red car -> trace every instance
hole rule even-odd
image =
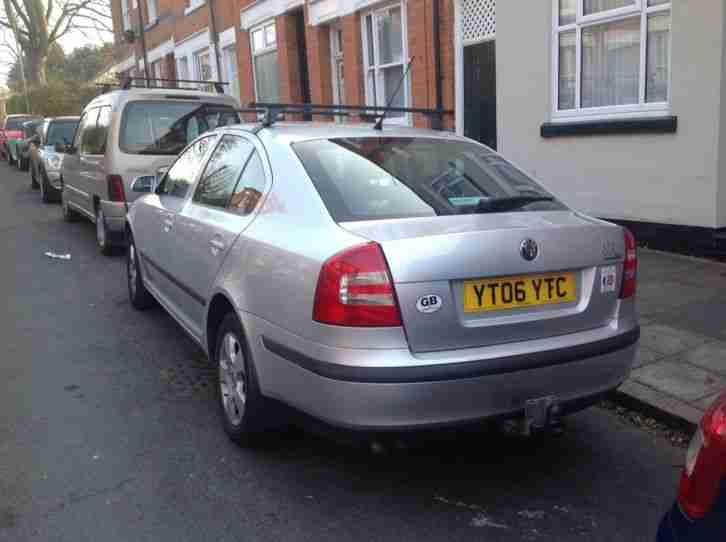
[[[706,412],[692,440],[687,453],[685,467],[682,473],[677,501],[662,520],[657,536],[657,542],[726,542],[726,392],[724,392]]]
[[[4,128],[0,128],[0,160],[7,160],[6,143],[7,138],[6,137]]]

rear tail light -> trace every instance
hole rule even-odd
[[[119,175],[108,175],[107,178],[109,200],[115,202],[125,202],[126,199],[122,177]]]
[[[628,229],[624,229],[625,257],[623,267],[623,277],[620,295],[621,299],[632,297],[636,293],[637,271],[637,249],[635,239],[633,235]]]
[[[693,519],[703,518],[711,508],[717,497],[723,479],[726,474],[726,392],[707,411],[688,449],[685,468],[681,476],[678,500],[680,507],[686,515]]]
[[[380,246],[376,243],[372,242],[356,246],[334,255],[323,264],[318,280],[313,311],[313,319],[321,323],[345,326],[380,327],[401,326],[401,320],[399,308],[389,270]]]

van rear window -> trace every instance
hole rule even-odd
[[[466,140],[423,137],[415,138],[381,137],[312,140],[294,143],[293,147],[334,220],[338,222],[460,214],[475,214],[499,212],[560,210],[567,209],[534,180],[489,148]]]
[[[141,101],[130,103],[126,106],[122,122],[120,138],[121,151],[131,154],[176,155],[199,135],[216,127],[239,123],[239,117],[232,107],[216,104],[208,104],[196,102],[176,102]]]

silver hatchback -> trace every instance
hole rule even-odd
[[[522,420],[527,427],[546,425],[560,416],[590,405],[603,393],[618,387],[629,375],[639,331],[635,309],[636,249],[632,235],[621,227],[574,212],[518,168],[487,147],[449,133],[403,128],[377,130],[365,125],[280,123],[264,128],[243,125],[221,128],[201,136],[182,152],[154,192],[139,199],[128,214],[128,283],[132,305],[143,309],[155,298],[208,354],[218,367],[220,408],[225,429],[236,442],[247,443],[269,425],[273,406],[280,402],[337,428],[382,432],[446,426],[503,417]]]

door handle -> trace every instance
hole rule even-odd
[[[173,222],[172,220],[167,218],[163,220],[163,231],[167,233],[171,231],[173,227]]]
[[[216,239],[212,239],[209,243],[211,248],[212,255],[216,255],[220,252],[225,249],[225,244],[220,240]]]

